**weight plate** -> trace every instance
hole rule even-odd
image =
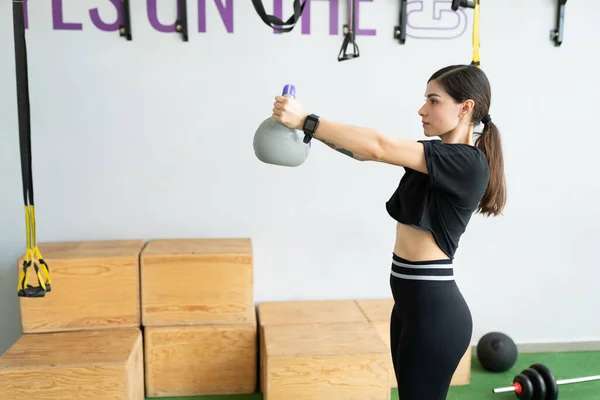
[[[559,390],[558,385],[554,376],[550,369],[544,365],[540,363],[535,363],[530,366],[530,368],[536,370],[543,378],[545,382],[546,386],[546,395],[545,400],[558,400],[558,394]]]
[[[513,379],[513,383],[518,383],[521,387],[521,392],[516,395],[521,400],[533,400],[534,390],[533,385],[530,379],[526,375],[520,374]]]
[[[520,373],[528,377],[531,382],[533,386],[533,395],[532,400],[546,400],[546,386],[545,381],[542,375],[536,370],[531,368],[527,368]]]

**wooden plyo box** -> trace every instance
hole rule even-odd
[[[258,311],[258,318],[260,326],[284,324],[282,325],[316,323],[359,322],[368,322],[365,316],[354,300],[302,300],[298,301],[276,301],[259,303],[257,307]]]
[[[23,334],[0,358],[0,398],[9,400],[30,400],[34,399],[55,400],[106,400],[110,399],[137,400],[144,400],[144,380],[142,334],[139,328],[117,328],[110,329],[32,334]]]
[[[391,314],[394,304],[393,299],[363,299],[356,302],[368,320],[377,330],[381,336],[389,350],[391,349],[390,338],[390,322]],[[471,363],[472,351],[472,346],[469,346],[462,358],[454,374],[451,382],[451,386],[458,386],[470,384]],[[395,388],[397,385],[390,352],[388,359],[390,366],[390,386]]]
[[[35,333],[123,327],[136,327],[140,325],[139,262],[139,254],[145,242],[141,240],[115,240],[103,241],[43,243],[38,245],[44,259],[48,263],[53,289],[41,298],[19,297],[23,333]],[[30,268],[29,282],[35,286],[39,284],[33,268]],[[19,260],[18,269],[22,270],[22,260]]]
[[[257,369],[257,331],[255,322],[246,322],[242,323],[218,324],[208,324],[191,326],[145,327],[146,393],[148,397],[186,396],[230,394],[250,394],[256,392]]]
[[[388,351],[375,328],[369,322],[345,322],[343,323],[313,323],[286,325],[264,325],[263,330],[265,347],[263,357],[264,380],[262,392],[265,400],[385,400],[390,399]]]
[[[252,322],[256,320],[254,301],[254,275],[251,239],[208,238],[204,239],[163,239],[151,240],[141,253],[141,286],[142,324],[147,327],[152,326],[163,326]]]
[[[265,358],[265,336],[263,331],[263,327],[269,325],[289,325],[304,324],[327,323],[346,323],[367,322],[366,318],[354,300],[302,300],[300,301],[276,301],[259,303],[257,307],[257,313],[259,322],[260,386],[260,390],[264,391],[265,381],[264,367],[263,363]]]
[[[472,346],[468,346],[467,350],[461,359],[454,374],[451,382],[451,386],[461,386],[468,385],[470,382],[471,371],[472,351]]]
[[[394,303],[392,299],[368,299],[364,300],[357,300],[356,303],[362,311],[367,319],[374,327],[378,331],[388,350],[388,356],[387,356],[390,372],[390,388],[397,388],[397,381],[395,375],[391,354],[390,333],[390,318]]]

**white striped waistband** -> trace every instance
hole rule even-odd
[[[420,262],[407,262],[394,254],[390,274],[395,277],[402,279],[415,280],[438,281],[449,281],[454,280],[454,268],[451,260],[439,260]]]

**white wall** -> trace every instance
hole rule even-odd
[[[388,280],[395,228],[384,207],[402,174],[400,167],[354,161],[318,143],[302,168],[279,168],[259,163],[251,147],[255,128],[270,114],[272,101],[286,83],[293,83],[310,111],[340,122],[373,127],[389,134],[412,139],[422,138],[418,114],[428,76],[443,65],[470,62],[472,12],[449,13],[449,2],[435,2],[441,19],[434,19],[434,1],[411,2],[410,36],[403,47],[393,37],[399,0],[360,2],[360,29],[376,31],[356,37],[362,53],[360,59],[337,63],[347,7],[340,0],[336,34],[330,34],[329,1],[312,0],[310,14],[310,34],[303,34],[301,23],[290,33],[276,35],[259,19],[250,1],[233,1],[233,33],[227,31],[214,0],[206,0],[206,32],[198,32],[198,1],[189,1],[190,41],[184,44],[176,33],[160,33],[150,25],[145,1],[132,1],[133,41],[127,42],[114,31],[104,32],[91,23],[89,10],[97,7],[102,20],[113,24],[117,12],[109,0],[63,0],[63,21],[82,24],[79,30],[53,29],[52,0],[29,3],[28,34],[35,184],[39,241],[182,237],[251,237],[255,247],[255,301],[297,299],[340,299],[390,296]],[[456,267],[459,284],[471,307],[475,324],[474,343],[489,330],[502,330],[519,342],[600,340],[600,319],[594,318],[600,305],[598,257],[600,216],[595,199],[600,193],[595,156],[600,26],[600,2],[568,2],[563,47],[555,49],[548,35],[555,24],[556,0],[485,2],[481,10],[481,62],[493,85],[492,117],[503,132],[509,198],[504,217],[492,219],[475,216],[457,252]],[[5,348],[19,333],[15,260],[25,248],[19,162],[11,8],[10,2],[0,3],[0,65],[1,256],[1,343]],[[164,24],[174,21],[175,1],[160,0],[157,15]],[[291,16],[293,0],[284,0],[284,18]],[[264,0],[268,13],[273,11],[273,0]]]

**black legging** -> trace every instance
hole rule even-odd
[[[392,311],[390,328],[391,342],[391,353],[396,376],[400,400],[442,400],[446,399],[451,380],[458,365],[470,344],[472,333],[472,318],[469,308],[456,284],[453,275],[452,260],[447,259],[417,262],[410,262],[393,254],[393,260],[390,281],[391,289],[395,304]]]

